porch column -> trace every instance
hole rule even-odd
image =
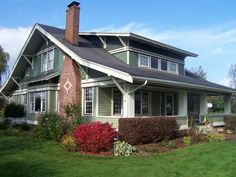
[[[227,114],[231,114],[231,95],[224,95],[224,113]]]
[[[187,116],[187,91],[182,90],[180,91],[179,92],[178,107],[178,112],[179,116]]]
[[[200,100],[200,115],[204,115],[208,113],[207,102],[207,93],[200,93],[200,98],[199,96]]]
[[[124,87],[125,94],[123,94],[123,117],[134,117],[135,115],[134,111],[135,113],[134,107],[135,107],[134,103],[135,105],[134,96],[134,91],[133,93],[129,93],[131,89],[130,84],[126,83],[125,82]]]

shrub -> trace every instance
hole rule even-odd
[[[7,105],[4,112],[4,116],[8,118],[9,117],[24,117],[25,115],[24,106],[19,104],[11,103]]]
[[[194,126],[189,128],[188,132],[188,136],[192,137],[191,138],[191,142],[192,144],[194,143],[198,143],[204,141],[205,141],[205,137],[203,133],[203,130],[200,130],[198,126],[194,125]]]
[[[80,149],[81,150],[85,152],[91,152],[96,153],[109,150],[112,146],[114,141],[114,138],[117,137],[117,133],[115,129],[108,123],[105,123],[95,122],[89,124],[89,123],[78,126],[75,130],[75,136],[76,142],[78,146]]]
[[[207,135],[207,138],[209,142],[221,142],[225,141],[225,136],[223,134],[215,133],[211,133]]]
[[[119,134],[121,138],[122,139],[127,142],[131,144],[143,144],[157,142],[161,141],[167,138],[168,139],[175,138],[176,136],[176,129],[178,129],[178,126],[175,118],[171,117],[165,117],[161,118],[123,118],[119,119]]]
[[[7,119],[4,119],[3,123],[1,124],[0,125],[0,130],[6,130],[11,127],[11,120]]]
[[[160,146],[163,147],[173,149],[177,148],[176,147],[176,145],[170,142],[169,143],[168,137],[166,140],[165,138],[162,142],[161,140]]]
[[[192,140],[191,136],[187,136],[183,137],[183,143],[185,147],[186,145],[186,147],[191,145],[192,141]]]
[[[76,144],[74,136],[70,134],[66,134],[65,136],[64,134],[61,140],[61,147],[65,150],[71,152],[77,151],[76,150]]]
[[[38,122],[38,126],[35,128],[33,133],[35,137],[42,138],[53,139],[57,139],[57,140],[63,135],[64,131],[64,124],[63,120],[60,116],[55,113],[46,113],[41,115],[40,114]]]
[[[117,156],[129,156],[133,155],[137,151],[135,147],[129,144],[124,141],[116,141],[113,146],[114,155]]]
[[[75,103],[71,103],[71,104],[66,105],[64,108],[66,115],[65,120],[67,121],[65,121],[67,125],[67,129],[70,131],[75,129],[77,126],[81,124],[81,118],[82,120],[81,112],[81,108],[80,104]]]
[[[236,127],[236,115],[226,115],[228,116],[224,116],[225,129],[234,130]]]

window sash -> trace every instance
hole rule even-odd
[[[53,69],[54,65],[54,50],[49,50],[51,51],[48,51],[44,53],[41,54],[42,62],[42,72],[43,72]]]
[[[168,64],[166,60],[161,60],[161,70],[164,71],[168,71]]]
[[[30,93],[30,104],[29,102],[31,112],[45,112],[46,110],[46,92],[33,92],[35,93]]]
[[[150,103],[149,105],[150,101],[149,92],[135,92],[135,114],[144,115],[149,115],[150,109]]]
[[[92,98],[92,88],[85,88],[84,91],[84,114],[92,114],[93,107]]]
[[[144,55],[140,55],[139,58],[139,65],[143,67],[150,67],[150,60],[148,56]]]
[[[169,71],[172,72],[177,72],[177,63],[170,62],[169,65]]]
[[[122,114],[122,93],[118,90],[114,90],[113,93],[113,112],[114,116],[116,114],[120,115],[118,114]]]

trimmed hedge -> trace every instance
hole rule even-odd
[[[153,143],[161,141],[165,139],[171,139],[176,137],[176,131],[178,128],[177,122],[175,118],[171,117],[154,117],[152,118],[123,118],[119,119],[119,135],[121,139],[131,144],[142,144]]]
[[[4,112],[4,115],[6,118],[11,117],[18,117],[16,118],[20,117],[24,117],[25,115],[24,107],[23,105],[14,103],[11,103],[7,105]]]
[[[225,129],[234,130],[236,129],[236,115],[226,115],[225,117],[224,115]]]

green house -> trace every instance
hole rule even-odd
[[[95,32],[79,32],[79,3],[73,1],[68,7],[66,14],[67,16],[66,29],[61,29],[54,27],[41,24],[35,24],[17,59],[15,64],[7,80],[1,89],[0,92],[9,102],[16,102],[24,105],[27,113],[27,122],[37,124],[37,119],[38,115],[46,112],[56,112],[64,116],[63,107],[67,104],[74,102],[81,103],[83,116],[88,121],[99,121],[112,123],[114,127],[117,127],[119,118],[125,117],[174,116],[180,125],[186,126],[190,116],[201,122],[203,117],[208,114],[207,101],[207,96],[216,95],[220,95],[224,96],[224,114],[231,114],[231,95],[236,91],[230,88],[215,84],[199,77],[185,69],[185,60],[191,57],[197,57],[196,54],[135,34],[131,33]],[[223,115],[211,115],[212,117],[221,119]]]

